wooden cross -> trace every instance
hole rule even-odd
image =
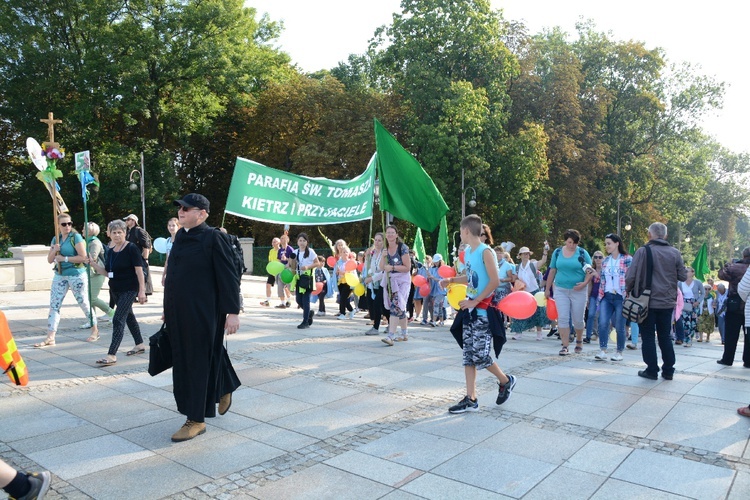
[[[53,148],[59,147],[59,144],[54,142],[54,123],[62,123],[62,120],[58,119],[54,119],[52,112],[48,112],[48,119],[40,119],[40,122],[46,123],[48,126],[48,130],[49,146]]]

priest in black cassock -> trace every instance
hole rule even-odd
[[[172,347],[173,363],[173,391],[178,411],[187,417],[187,421],[172,437],[172,441],[186,441],[206,432],[205,417],[216,417],[216,403],[222,416],[229,408],[233,391],[241,385],[223,345],[224,332],[233,335],[239,328],[239,287],[229,240],[224,234],[205,223],[209,210],[209,202],[203,195],[191,193],[174,202],[178,208],[178,217],[181,225],[169,255],[164,291],[164,316]]]

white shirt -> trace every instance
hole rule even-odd
[[[309,267],[317,260],[317,256],[313,249],[309,248],[309,255],[305,258],[305,252],[300,252],[299,249],[295,253],[295,257],[298,256],[299,260],[297,269],[301,272],[306,272],[301,270],[302,267]]]
[[[517,267],[517,273],[518,279],[520,279],[526,284],[527,290],[532,293],[539,289],[536,277],[533,272],[530,264],[533,262],[535,267],[537,266],[537,261],[532,261],[530,260],[524,268],[523,262],[519,263]],[[504,276],[500,278],[504,278]]]

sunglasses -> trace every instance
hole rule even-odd
[[[480,237],[486,237],[487,235],[486,233],[482,233],[481,232]]]
[[[194,207],[190,207],[180,206],[178,210],[178,211],[187,212],[194,210],[201,210],[200,208]]]
[[[71,222],[61,222],[60,225],[64,227],[67,226],[73,227],[73,223]]]
[[[592,258],[597,259],[603,259],[603,256],[595,256]]]

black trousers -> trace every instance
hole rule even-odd
[[[343,315],[348,311],[352,311],[353,309],[349,299],[351,292],[351,288],[347,283],[338,284],[339,296],[339,313]]]
[[[734,312],[727,311],[725,317],[725,341],[724,350],[722,358],[722,362],[729,365],[733,364],[737,346],[739,340],[740,332],[745,333],[743,353],[743,363],[746,367],[750,367],[750,343],[746,333],[746,329],[744,326],[744,311]]]
[[[325,313],[326,312],[325,303],[325,299],[328,289],[328,284],[326,281],[321,291],[318,295],[318,311],[321,312]]]
[[[379,329],[380,327],[382,317],[385,317],[387,323],[391,314],[389,310],[385,309],[383,300],[383,288],[379,287],[374,291],[375,297],[370,302],[370,317],[374,322],[373,329]]]
[[[674,347],[671,338],[671,324],[674,309],[657,309],[649,308],[648,316],[644,322],[639,324],[641,340],[642,340],[642,354],[643,360],[647,365],[646,373],[656,376],[659,372],[659,368],[656,348],[657,340],[661,353],[663,363],[661,371],[665,374],[670,375],[674,374],[675,356]]]

